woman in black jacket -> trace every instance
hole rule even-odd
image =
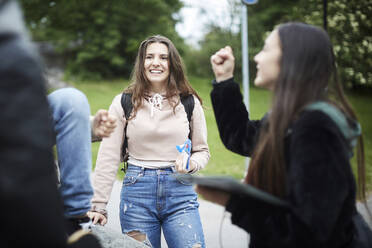
[[[355,114],[344,96],[337,78],[333,49],[327,33],[319,28],[301,23],[289,23],[278,26],[266,39],[264,49],[254,57],[257,67],[257,73],[254,84],[273,91],[272,107],[268,114],[260,121],[251,121],[243,102],[239,87],[233,80],[234,58],[230,47],[223,48],[211,57],[211,62],[216,79],[211,94],[212,101],[221,139],[229,150],[245,156],[252,156],[245,182],[285,200],[291,205],[289,210],[279,209],[253,199],[239,195],[225,193],[199,186],[197,190],[208,200],[221,204],[232,214],[232,222],[250,233],[250,247],[353,247],[355,232],[352,217],[355,213],[356,187],[349,160],[353,144],[358,140],[358,192],[361,199],[365,201],[364,158],[362,136],[357,137],[360,130]],[[323,108],[332,108],[339,113],[340,121],[334,121]],[[319,103],[321,108],[308,107]]]

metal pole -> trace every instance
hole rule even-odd
[[[328,31],[327,30],[327,0],[323,0],[323,22],[324,30]]]
[[[242,70],[243,82],[244,102],[246,106],[248,112],[250,111],[249,98],[249,64],[248,43],[248,14],[247,7],[244,3],[242,6],[242,29],[241,33],[242,37]],[[250,159],[247,156],[245,163],[246,172],[247,174]]]
[[[248,111],[249,111],[250,106],[249,105],[249,68],[248,47],[248,18],[247,7],[246,5],[242,5],[242,66],[243,86],[244,98],[244,102]]]

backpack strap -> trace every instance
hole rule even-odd
[[[192,115],[195,103],[194,98],[192,94],[190,94],[186,96],[180,96],[181,102],[183,104],[185,111],[187,115],[187,118],[190,124],[192,116]]]
[[[132,94],[128,93],[123,93],[121,99],[121,105],[123,109],[126,120],[128,120],[132,111],[133,107],[131,98],[132,96]],[[122,155],[124,163],[124,167],[122,169],[125,173],[127,168],[128,152],[127,154],[128,142],[126,136],[127,126],[127,122],[124,128],[124,136],[125,136],[122,148]]]
[[[180,96],[181,103],[183,104],[185,111],[187,115],[187,117],[189,124],[189,130],[190,130],[189,134],[189,138],[191,141],[191,121],[192,115],[194,108],[195,102],[194,98],[192,94],[190,94],[186,96]]]
[[[124,111],[125,117],[127,119],[129,118],[133,108],[132,101],[131,99],[132,95],[131,93],[123,93],[121,99],[121,105]]]
[[[327,115],[336,125],[339,129],[342,134],[349,144],[351,156],[352,156],[352,149],[356,146],[357,142],[357,138],[361,135],[361,127],[359,123],[354,120],[348,119],[338,108],[327,102],[323,101],[316,101],[305,106],[305,110],[316,111],[320,111]]]

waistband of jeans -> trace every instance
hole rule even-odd
[[[166,171],[172,172],[176,172],[176,171],[174,166],[159,168],[148,168],[135,165],[129,164],[128,165],[128,169],[133,168],[139,169],[144,172],[146,171],[161,172],[168,172]]]

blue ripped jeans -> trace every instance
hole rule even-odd
[[[90,209],[90,202],[93,195],[93,190],[91,184],[90,178],[92,162],[91,155],[91,130],[89,118],[90,114],[90,109],[88,101],[85,95],[77,89],[71,88],[64,88],[55,91],[48,95],[48,100],[53,119],[53,123],[56,136],[56,144],[61,185],[60,190],[64,207],[64,213],[65,217],[71,217],[83,215]]]
[[[197,195],[192,186],[179,181],[174,176],[173,168],[161,169],[148,169],[136,166],[129,165],[124,179],[121,193],[120,212],[120,220],[123,234],[133,231],[138,231],[146,234],[153,248],[159,248],[161,245],[161,228],[163,231],[165,239],[169,247],[176,248],[191,248],[197,244],[201,245],[195,247],[205,247],[203,231],[198,209]]]

